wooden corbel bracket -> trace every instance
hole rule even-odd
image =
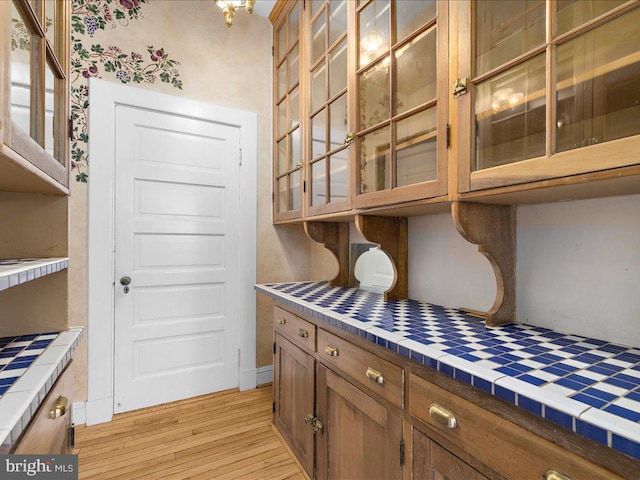
[[[338,261],[339,269],[338,275],[330,281],[330,286],[348,286],[349,274],[349,224],[345,222],[332,222],[304,221],[304,229],[307,236],[316,242],[324,245],[324,247],[330,251]]]
[[[485,317],[485,321],[488,326],[497,326],[515,321],[515,256],[516,220],[515,207],[503,205],[485,204],[455,201],[452,205],[452,216],[457,229],[462,236],[469,242],[478,246],[478,251],[484,255],[489,261],[496,277],[497,289],[495,302]]]
[[[367,241],[377,244],[382,251],[390,258],[395,274],[395,279],[390,288],[384,294],[384,300],[399,300],[408,298],[408,223],[406,218],[400,217],[391,217],[360,215],[356,215],[355,224],[357,229]]]

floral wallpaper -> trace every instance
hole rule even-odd
[[[88,182],[88,158],[87,151],[88,137],[87,110],[89,106],[88,97],[88,79],[92,77],[116,79],[125,84],[152,84],[158,81],[169,84],[178,89],[183,89],[178,68],[180,62],[171,58],[162,46],[148,45],[145,53],[124,50],[124,46],[102,44],[93,40],[97,32],[111,28],[135,28],[133,21],[143,18],[142,9],[151,0],[73,0],[71,21],[72,37],[71,78],[71,110],[73,122],[73,137],[71,149],[72,167],[77,182]]]

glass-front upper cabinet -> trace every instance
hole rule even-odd
[[[355,10],[357,28],[355,81],[356,85],[356,186],[355,207],[366,207],[441,196],[447,194],[448,44],[448,2],[432,0],[415,1],[407,0],[362,0],[350,3]]]
[[[4,117],[2,128],[3,143],[14,152],[34,165],[63,187],[68,185],[69,142],[68,137],[68,119],[69,115],[68,88],[70,35],[69,30],[70,2],[63,0],[14,0],[0,2],[1,18],[10,35],[3,40],[11,43],[3,50],[9,54],[2,60],[4,74],[2,79],[10,96],[6,97],[7,105],[3,107]]]
[[[301,80],[300,23],[302,8],[302,1],[285,2],[285,7],[275,24],[274,33],[274,166],[274,223],[300,218],[302,211],[303,160],[302,152],[301,101]]]
[[[459,14],[459,64],[454,89],[458,104],[460,145],[458,190],[462,192],[519,184],[631,166],[640,162],[640,2],[609,0],[546,0],[500,1],[479,0],[474,2],[453,2],[452,12]]]
[[[349,207],[350,193],[350,151],[348,147],[353,129],[349,105],[350,100],[348,84],[349,72],[348,4],[349,0],[313,0],[307,11],[307,25],[305,37],[307,65],[306,71],[308,80],[307,151],[308,164],[307,171],[307,206],[306,215],[315,215],[345,210]]]

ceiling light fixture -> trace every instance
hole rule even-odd
[[[253,13],[254,6],[256,0],[215,0],[215,2],[223,11],[226,27],[231,27],[233,19],[237,10],[240,8],[244,8],[249,14]]]

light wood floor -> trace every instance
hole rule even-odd
[[[148,480],[181,479],[304,480],[304,476],[271,427],[272,415],[271,387],[267,386],[245,392],[232,390],[114,416],[113,422],[89,427],[80,426],[76,428],[76,447],[73,452],[79,455],[79,479],[96,480],[115,479],[119,480],[142,479]]]

